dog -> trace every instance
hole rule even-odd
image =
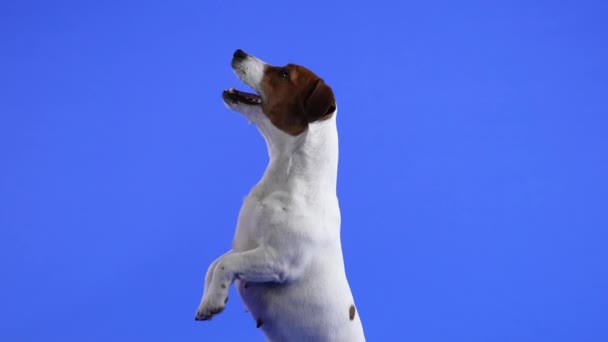
[[[222,97],[227,107],[241,113],[251,122],[255,124],[265,139],[269,155],[269,163],[261,179],[245,199],[240,211],[232,249],[211,263],[206,274],[203,294],[195,319],[208,320],[223,310],[228,298],[228,287],[235,282],[239,295],[268,341],[279,342],[313,341],[318,342],[354,342],[365,341],[364,331],[346,276],[340,238],[341,219],[336,190],[338,159],[338,137],[336,123],[337,108],[332,89],[320,78],[309,70],[299,65],[273,66],[239,49],[234,53],[231,64],[234,71],[243,82],[255,90],[257,94],[243,92],[231,88],[223,92]]]

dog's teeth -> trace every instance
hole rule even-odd
[[[232,87],[228,89],[228,92],[232,94],[235,93],[235,88]]]

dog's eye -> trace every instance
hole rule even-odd
[[[285,79],[289,79],[289,71],[286,69],[281,69],[279,75],[280,73],[280,77]]]

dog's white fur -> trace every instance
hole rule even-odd
[[[336,191],[338,156],[338,140],[335,112],[329,119],[311,123],[306,131],[296,136],[288,134],[274,126],[259,106],[225,101],[228,107],[241,113],[257,126],[266,141],[270,160],[263,177],[246,198],[240,212],[232,249],[209,265],[205,281],[204,294],[197,312],[197,320],[209,319],[224,308],[230,284],[235,281],[240,296],[269,341],[287,342],[308,341],[354,342],[365,341],[363,329],[345,273],[340,238],[340,213]],[[263,97],[268,96],[260,86],[267,64],[250,55],[232,66],[242,81],[257,91]]]

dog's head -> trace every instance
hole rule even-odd
[[[320,78],[308,69],[298,65],[290,64],[281,67],[269,65],[261,60],[240,50],[236,50],[232,59],[232,67],[241,80],[256,91],[256,94],[239,91],[232,88],[223,92],[223,100],[229,108],[240,112],[262,129],[269,124],[275,128],[291,136],[298,136],[307,131],[310,125],[330,119],[336,114],[336,104],[332,89]]]

